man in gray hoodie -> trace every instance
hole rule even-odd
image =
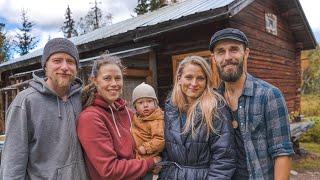
[[[45,73],[45,78],[38,74],[33,73],[33,79],[30,83],[30,87],[19,93],[11,104],[6,114],[6,138],[2,155],[0,179],[41,179],[81,180],[88,179],[82,153],[81,146],[78,140],[76,130],[76,118],[82,108],[80,99],[82,84],[81,80],[76,77],[79,64],[79,55],[76,46],[70,41],[64,38],[56,38],[47,42],[44,48],[41,64]]]

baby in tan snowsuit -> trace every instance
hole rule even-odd
[[[136,158],[141,159],[141,158],[159,156],[163,149],[165,144],[164,135],[164,114],[160,107],[158,107],[158,100],[155,93],[153,87],[144,83],[142,83],[133,90],[132,99],[133,104],[136,110],[136,114],[134,116],[132,123],[132,132],[134,139],[136,143]]]

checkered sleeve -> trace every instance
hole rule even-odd
[[[288,112],[285,100],[282,94],[279,89],[275,88],[271,88],[267,94],[266,101],[265,116],[267,128],[268,153],[274,158],[280,156],[286,155],[290,155],[294,153],[293,148],[292,141],[291,143],[290,127],[288,119]]]

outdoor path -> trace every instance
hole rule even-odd
[[[291,176],[290,180],[320,180],[320,171],[318,172],[307,172],[299,173],[296,175],[291,175]]]

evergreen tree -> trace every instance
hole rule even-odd
[[[101,27],[105,24],[102,23],[102,12],[100,8],[98,6],[98,2],[95,0],[94,5],[90,10],[86,16],[85,18],[87,23],[87,25],[89,25],[91,31],[92,31]]]
[[[10,51],[11,45],[10,40],[9,36],[8,38],[5,32],[4,33],[5,25],[6,24],[0,23],[0,63],[7,61],[11,58],[12,55]]]
[[[143,14],[147,12],[148,12],[149,5],[148,4],[148,0],[138,0],[138,4],[136,8],[135,7],[135,11],[138,15]]]
[[[4,50],[5,40],[6,38],[4,33],[3,30],[5,26],[5,24],[1,23],[0,24],[0,63],[4,62],[5,60],[5,55]]]
[[[21,56],[26,54],[31,50],[35,48],[38,42],[39,41],[35,38],[37,37],[32,36],[31,31],[35,24],[28,20],[27,13],[23,8],[21,16],[22,23],[22,27],[18,29],[21,31],[15,35],[16,39],[14,40],[14,44],[16,47],[16,52],[18,52]]]
[[[86,23],[85,18],[81,17],[80,18],[76,25],[78,34],[81,35],[88,33],[90,31],[89,28]]]
[[[164,6],[168,3],[168,0],[138,0],[138,4],[135,9],[135,11],[138,15],[143,14],[150,11],[151,12],[156,10]],[[169,2],[173,3],[177,2],[177,0],[169,0]]]
[[[151,11],[153,11],[159,9],[161,7],[161,3],[160,0],[150,0],[149,9]]]
[[[65,37],[68,38],[73,37],[78,35],[77,30],[76,32],[75,22],[72,17],[72,13],[70,9],[69,4],[66,10],[65,16],[65,20],[63,26],[61,27],[62,31],[63,32]]]
[[[78,34],[82,35],[94,30],[105,26],[112,23],[112,21],[113,15],[110,13],[106,13],[106,16],[104,16],[102,11],[98,6],[99,3],[95,0],[94,5],[89,11],[85,17],[81,17],[77,24],[77,30]]]

